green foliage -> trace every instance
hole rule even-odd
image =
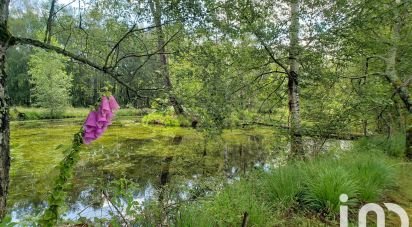
[[[59,173],[58,177],[55,179],[52,192],[50,194],[48,200],[48,208],[44,212],[39,222],[40,222],[42,226],[55,226],[57,222],[60,217],[60,211],[61,207],[65,204],[65,190],[68,186],[68,182],[72,177],[75,166],[80,158],[79,154],[81,146],[83,142],[82,137],[82,131],[74,134],[71,147],[64,151],[66,155],[62,161],[60,162],[58,167]]]
[[[0,227],[12,227],[17,225],[17,223],[13,222],[12,221],[12,217],[10,215],[6,215],[1,221],[0,223]]]
[[[69,106],[71,83],[71,76],[66,73],[65,68],[65,63],[66,59],[59,54],[42,50],[39,50],[31,56],[29,63],[30,68],[29,72],[32,77],[31,81],[34,85],[33,91],[36,105],[43,107],[48,109],[51,117],[60,116],[64,111],[65,107]]]
[[[349,175],[348,170],[338,166],[333,162],[319,165],[311,166],[309,172],[305,178],[303,191],[302,195],[302,199],[304,206],[317,213],[324,215],[330,215],[333,217],[339,214],[339,207],[341,204],[338,197],[343,193],[349,195],[350,201],[346,204],[354,205],[355,203],[359,187],[356,181]]]
[[[157,124],[167,126],[177,127],[178,126],[187,127],[191,125],[191,122],[184,116],[178,116],[171,114],[157,112],[153,112],[144,116],[142,119],[142,122],[148,124]]]
[[[395,174],[396,173],[394,167],[389,163],[380,157],[376,157],[377,154],[372,157],[368,154],[364,154],[359,156],[360,157],[352,162],[349,166],[349,174],[356,180],[358,185],[361,185],[358,190],[358,197],[361,202],[364,203],[379,201],[388,189],[396,185]]]
[[[298,165],[294,164],[289,165],[285,166],[272,170],[269,174],[262,174],[262,187],[265,197],[267,197],[267,201],[276,206],[281,206],[287,209],[295,205],[297,197],[302,190],[302,186],[303,182],[304,172],[302,172]]]
[[[50,119],[75,118],[85,118],[89,112],[91,108],[75,108],[71,107],[65,108],[63,113],[58,116],[51,116],[49,110],[45,108],[23,107],[12,107],[10,110],[10,120],[14,121],[35,120]],[[121,108],[116,112],[116,116],[142,116],[147,114],[152,111],[149,109],[122,108]]]
[[[405,135],[398,133],[389,137],[382,135],[378,135],[366,138],[361,138],[355,145],[354,149],[360,152],[371,152],[384,153],[390,156],[397,157],[403,157],[405,152]]]
[[[116,207],[111,210],[111,216],[115,217],[119,216],[119,212],[116,208],[124,211],[124,215],[128,217],[139,217],[139,213],[141,210],[139,206],[139,202],[134,200],[133,190],[137,190],[138,186],[137,184],[131,181],[124,178],[110,182],[105,188],[104,194],[105,198],[109,201],[111,207]],[[123,219],[119,218],[120,219],[115,219],[111,220],[111,225],[116,226],[121,226],[125,224],[129,225],[134,223],[125,223]]]
[[[281,222],[282,215],[289,215],[288,212],[292,212],[300,218],[295,217],[297,223],[311,223],[305,216],[318,215],[336,223],[341,203],[338,197],[342,194],[348,194],[349,200],[344,204],[350,207],[350,212],[356,212],[359,205],[368,202],[377,202],[395,185],[394,178],[396,170],[392,165],[392,160],[383,155],[378,155],[372,158],[362,153],[348,152],[338,158],[328,155],[306,162],[298,162],[279,167],[268,172],[258,172],[246,179],[234,183],[212,198],[205,197],[205,201],[197,202],[182,209],[178,223],[184,226],[224,226],[239,225],[242,211],[255,211],[261,212],[268,216],[256,216],[264,220],[250,222],[253,226],[265,226],[264,219]],[[255,202],[259,206],[254,206]],[[224,220],[229,222],[219,222]]]
[[[220,192],[211,200],[206,200],[194,206],[187,207],[183,209],[177,223],[178,226],[239,226],[241,225],[244,212],[249,213],[249,226],[267,226],[274,223],[269,205],[258,198],[258,190],[251,181],[242,180],[232,185],[227,186],[224,190]]]

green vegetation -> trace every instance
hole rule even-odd
[[[349,196],[349,201],[344,204],[349,206],[351,213],[356,214],[360,205],[370,202],[379,202],[386,198],[392,191],[397,191],[399,186],[396,181],[400,166],[396,165],[400,160],[388,157],[382,152],[386,152],[385,147],[378,150],[367,150],[368,147],[376,145],[376,138],[356,143],[352,150],[333,154],[327,154],[306,162],[297,162],[276,168],[268,172],[264,171],[258,171],[239,181],[227,186],[215,195],[185,206],[181,209],[177,222],[179,226],[241,226],[243,214],[245,211],[250,215],[249,226],[281,225],[286,224],[295,226],[313,224],[324,225],[320,223],[335,225],[339,224],[338,214],[340,205],[339,196],[344,193]],[[357,152],[361,148],[365,152]]]
[[[43,108],[23,107],[12,107],[10,111],[10,117],[12,121],[38,120],[49,119],[75,118],[85,118],[91,109],[88,108],[65,108],[64,112],[63,112],[58,116],[50,116],[48,109]],[[146,114],[151,110],[144,109],[126,108],[122,108],[115,114],[118,116],[141,116]]]
[[[142,118],[142,122],[148,124],[155,124],[167,126],[177,126],[186,127],[191,126],[191,122],[189,121],[187,117],[180,115],[168,114],[166,113],[154,112],[147,115],[146,115]]]
[[[355,224],[356,210],[365,203],[395,201],[412,213],[412,166],[412,108],[411,89],[412,61],[412,1],[404,0],[314,0],[224,0],[115,0],[84,1],[54,0],[0,0],[0,226],[16,220],[21,225],[37,225],[40,219],[45,225],[160,226],[238,226],[247,219],[247,226],[263,226],[338,225],[341,193],[348,194],[351,220]],[[113,123],[105,127],[115,103],[114,97],[121,107]],[[110,93],[114,96],[99,109],[101,114],[87,114]],[[75,132],[73,148],[63,155],[60,149],[70,143]],[[84,144],[80,137],[86,135],[97,138],[90,144]],[[81,127],[87,115],[89,127]],[[388,216],[392,224],[397,222]]]
[[[34,105],[46,108],[48,111],[48,115],[52,118],[56,118],[62,115],[66,107],[69,106],[70,96],[70,90],[72,86],[71,82],[72,80],[71,75],[68,75],[65,70],[65,66],[66,58],[56,53],[50,53],[43,50],[39,50],[31,56],[29,63],[29,73],[32,79],[31,81],[34,85],[33,91]]]

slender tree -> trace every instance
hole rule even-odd
[[[169,70],[168,61],[165,50],[165,41],[163,28],[162,23],[162,10],[160,0],[150,0],[150,6],[153,17],[154,24],[156,27],[158,48],[160,52],[159,54],[161,70],[161,74],[163,78],[165,87],[168,94],[168,98],[171,105],[173,106],[175,113],[179,115],[184,114],[184,110],[181,104],[173,92],[173,88],[170,76]]]
[[[412,161],[412,101],[408,89],[399,77],[397,70],[397,60],[399,49],[399,44],[401,41],[401,27],[403,23],[402,18],[399,11],[401,4],[401,0],[395,0],[393,16],[394,16],[391,34],[391,42],[387,57],[383,59],[386,63],[386,67],[384,75],[388,81],[393,87],[403,102],[408,112],[407,116],[406,127],[406,157]]]
[[[7,29],[9,0],[1,0],[0,3],[0,216],[1,220],[5,215],[6,211],[6,206],[9,182],[10,157],[9,138],[9,109],[7,101],[6,84],[6,80],[7,76],[5,71],[6,55],[6,50],[8,49],[11,36]]]
[[[298,61],[299,47],[299,0],[292,0],[290,4],[290,15],[289,38],[290,42],[289,47],[289,62],[288,85],[289,108],[290,118],[291,147],[291,152],[293,156],[299,155],[303,155],[303,151],[300,124],[300,115],[299,96],[298,73],[299,65]]]

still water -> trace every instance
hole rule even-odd
[[[158,189],[166,183],[174,186],[174,190],[180,198],[189,197],[187,190],[179,191],[182,186],[187,189],[194,188],[198,184],[216,179],[236,180],[249,170],[255,168],[270,168],[278,163],[276,158],[287,149],[287,139],[283,132],[277,132],[272,128],[249,128],[225,130],[220,140],[214,140],[206,143],[202,132],[189,128],[155,126],[140,124],[137,119],[124,118],[117,119],[101,138],[89,145],[82,145],[81,158],[78,164],[68,193],[67,204],[68,208],[64,215],[64,219],[70,220],[102,218],[110,217],[111,207],[102,195],[102,190],[111,182],[123,178],[133,181],[138,185],[138,190],[134,194],[133,199],[141,203],[156,197]],[[82,120],[71,120],[12,122],[11,127],[11,152],[12,156],[11,171],[10,195],[8,204],[14,220],[22,220],[35,216],[44,210],[46,204],[47,196],[53,185],[53,179],[57,175],[56,166],[63,157],[63,149],[70,145],[73,134],[81,128]]]

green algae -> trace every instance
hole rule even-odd
[[[123,177],[132,180],[146,189],[148,184],[158,188],[160,183],[159,177],[163,169],[165,159],[172,157],[168,171],[174,185],[187,181],[195,176],[212,177],[216,178],[245,172],[247,168],[251,168],[257,163],[263,163],[272,157],[274,142],[279,135],[275,135],[272,128],[255,128],[224,130],[223,135],[219,138],[211,140],[206,144],[202,133],[192,128],[169,127],[141,124],[137,117],[117,117],[115,121],[101,138],[89,145],[82,145],[80,160],[75,169],[75,175],[71,182],[72,186],[68,194],[67,203],[69,207],[76,202],[95,203],[96,199],[85,201],[82,197],[82,193],[89,190],[94,192],[93,198],[98,198],[99,190],[109,182]],[[70,145],[73,134],[77,132],[81,126],[83,119],[61,119],[18,122],[11,122],[11,150],[12,160],[9,205],[10,209],[17,214],[22,214],[26,212],[41,212],[45,205],[45,201],[53,186],[53,180],[57,174],[56,166],[63,157],[62,151]],[[286,143],[277,146],[287,147]]]

